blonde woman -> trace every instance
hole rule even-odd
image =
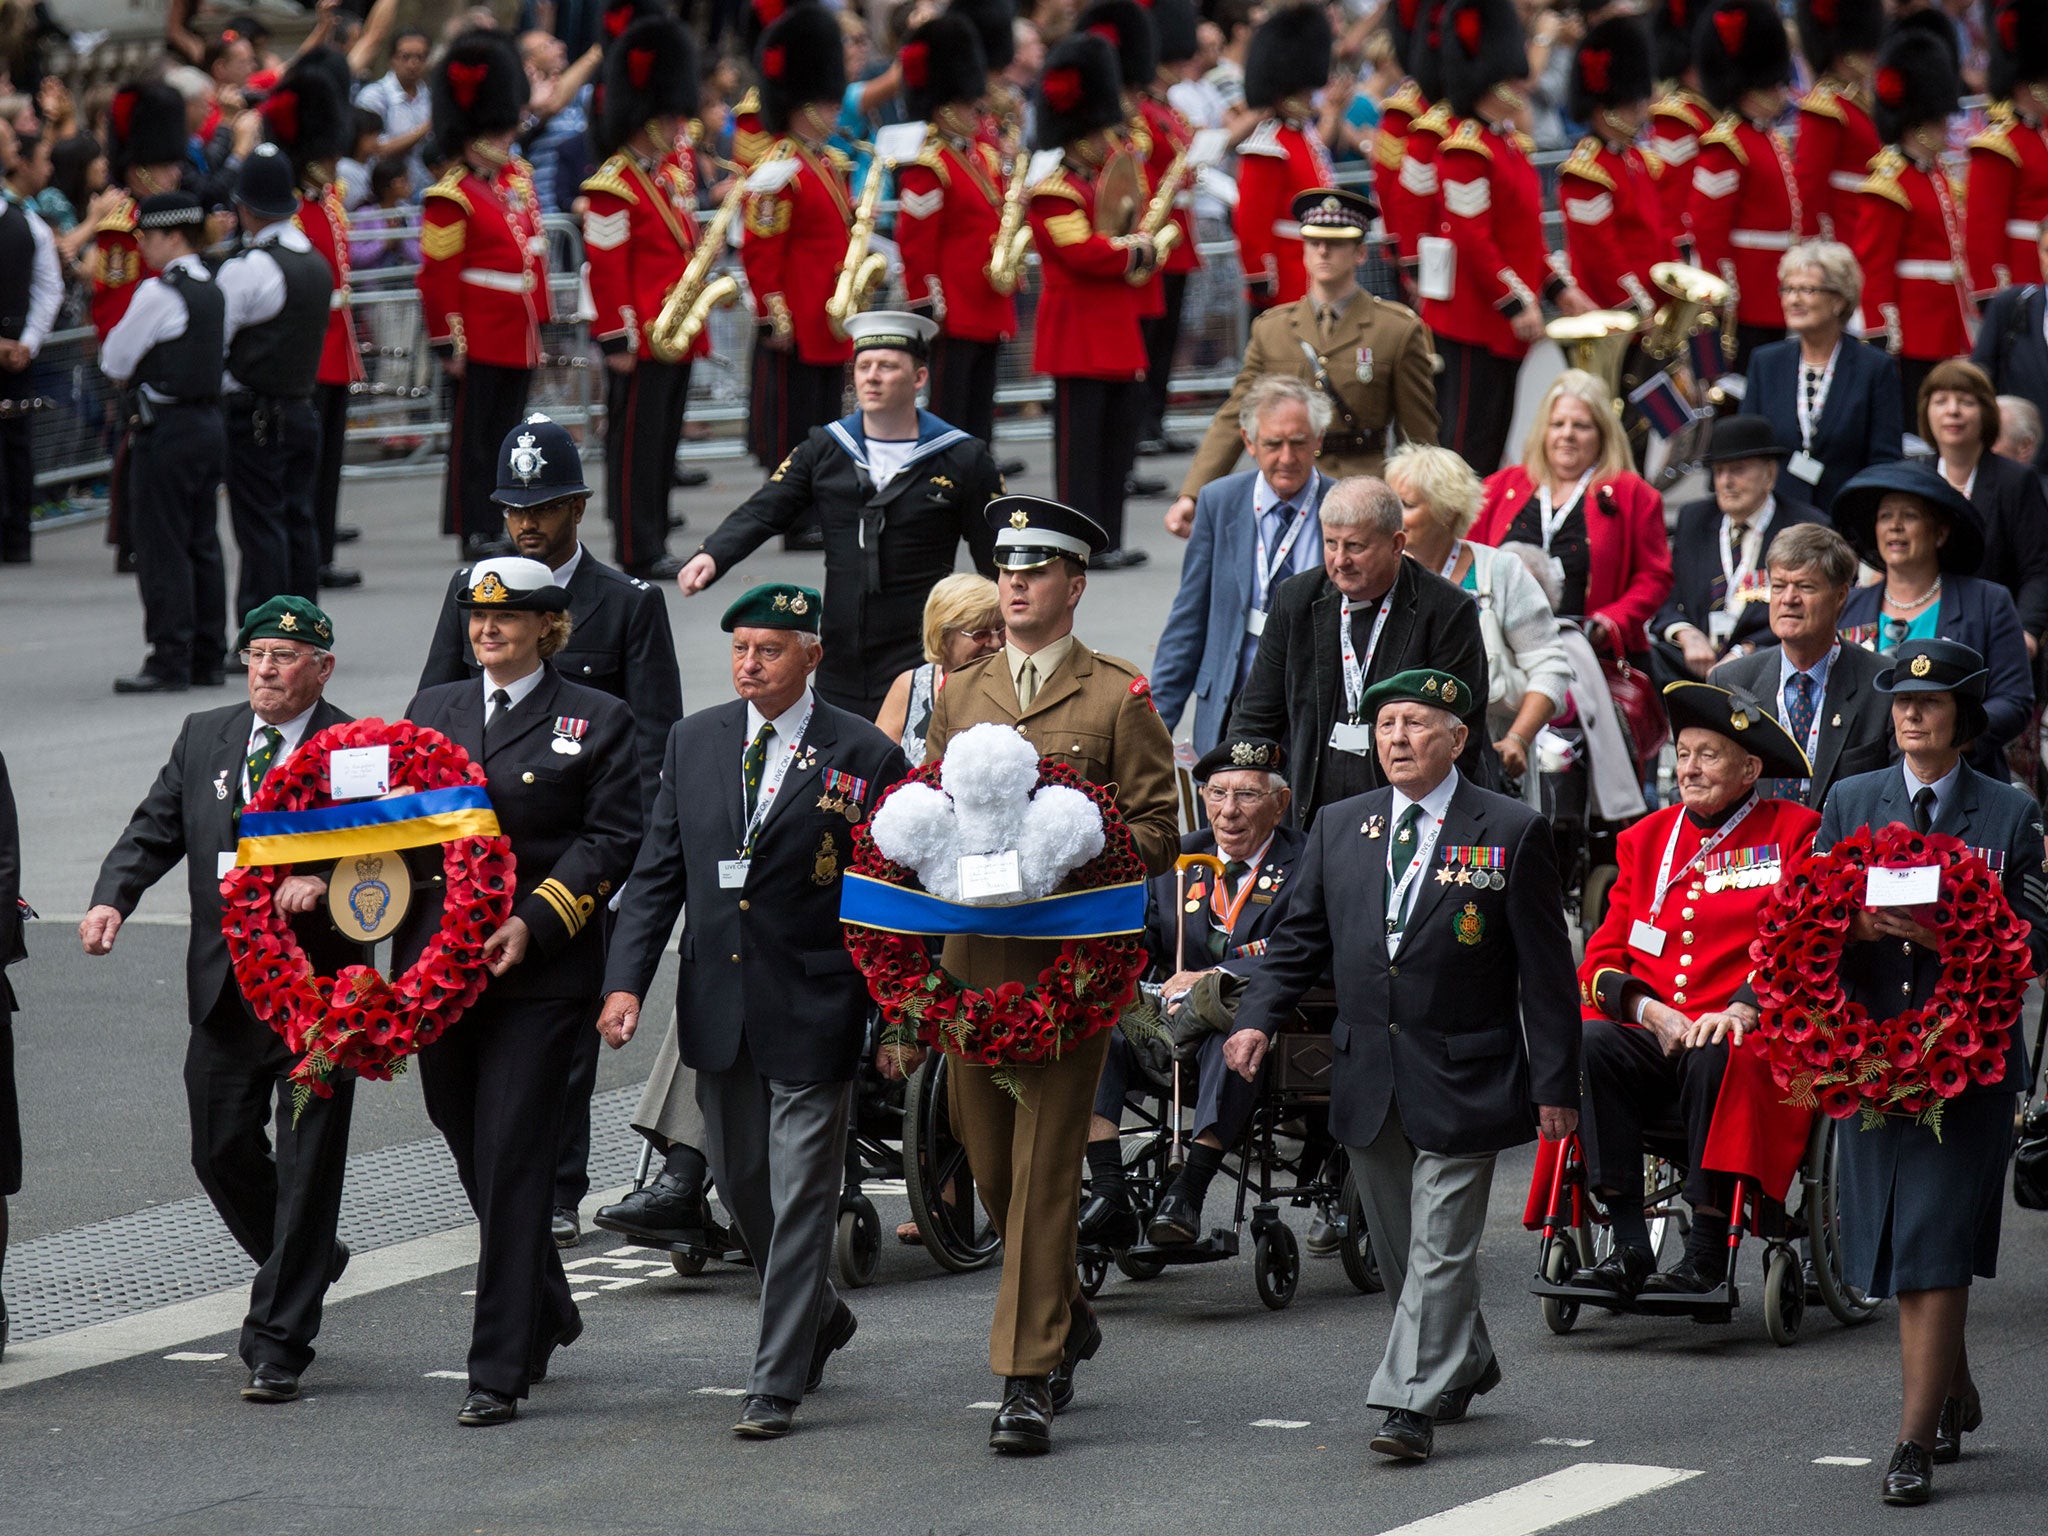
[[[876,726],[886,736],[899,742],[913,767],[923,763],[926,733],[936,692],[948,672],[1002,648],[1005,636],[995,583],[974,573],[957,573],[934,584],[925,602],[922,635],[925,663],[900,674],[892,684],[877,715]]]

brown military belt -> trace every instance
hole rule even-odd
[[[1372,455],[1382,451],[1385,435],[1384,429],[1368,429],[1355,433],[1326,432],[1321,442],[1321,452],[1326,455],[1345,456]]]

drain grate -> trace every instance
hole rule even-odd
[[[201,1195],[9,1247],[7,1259],[7,1301],[11,1337],[26,1342],[249,1284],[255,1268],[224,1228],[208,1200]],[[435,1137],[349,1157],[339,1231],[358,1254],[464,1225],[474,1220],[444,1142]],[[590,1172],[593,1189],[630,1182],[643,1140],[625,1125],[642,1091],[636,1085],[593,1097]]]

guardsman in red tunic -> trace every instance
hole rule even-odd
[[[1042,155],[1059,154],[1058,165],[1030,187],[1027,215],[1041,263],[1041,293],[1035,323],[1032,368],[1054,382],[1055,493],[1059,501],[1087,516],[1108,534],[1109,546],[1090,560],[1091,570],[1117,569],[1143,562],[1143,551],[1123,549],[1125,481],[1135,457],[1146,357],[1140,323],[1143,283],[1150,278],[1155,250],[1149,237],[1127,231],[1143,209],[1142,172],[1129,163],[1118,61],[1109,43],[1092,33],[1076,31],[1050,51],[1036,90],[1034,130]],[[1127,209],[1104,206],[1111,195],[1129,201]]]
[[[709,353],[709,326],[700,331],[685,357],[670,362],[654,355],[648,333],[695,251],[697,191],[692,157],[677,147],[685,122],[697,112],[699,77],[696,45],[678,20],[664,14],[633,21],[607,49],[592,144],[601,162],[581,188],[586,199],[584,231],[591,297],[596,313],[591,329],[604,357],[606,376],[606,510],[614,532],[616,563],[637,579],[665,581],[681,568],[665,549],[675,453],[682,433],[692,359]]]
[[[1543,234],[1541,185],[1525,139],[1512,126],[1523,99],[1509,86],[1528,74],[1524,34],[1512,0],[1451,0],[1443,14],[1441,56],[1445,97],[1457,126],[1438,148],[1439,210],[1438,238],[1448,242],[1448,271],[1432,275],[1428,246],[1422,261],[1423,319],[1435,337],[1444,366],[1437,379],[1441,442],[1457,451],[1482,476],[1501,466],[1517,378],[1529,346],[1543,335],[1542,298],[1549,297],[1568,315],[1595,307],[1566,272],[1552,265]]]
[[[1808,761],[1800,743],[1752,697],[1689,680],[1671,685],[1664,698],[1676,737],[1680,804],[1656,811],[1619,834],[1616,878],[1606,916],[1587,944],[1580,970],[1584,1033],[1581,1133],[1594,1188],[1612,1213],[1615,1250],[1602,1264],[1573,1275],[1572,1284],[1601,1286],[1630,1301],[1644,1289],[1679,1295],[1709,1292],[1724,1282],[1732,1175],[1754,1179],[1768,1198],[1783,1199],[1804,1154],[1812,1113],[1785,1105],[1757,1040],[1694,1040],[1693,1021],[1723,1009],[1750,977],[1750,948],[1763,900],[1792,859],[1810,848],[1820,817],[1795,800],[1766,798],[1768,777],[1804,778]],[[1683,1259],[1656,1276],[1643,1213],[1644,1131],[1673,1118],[1685,1124],[1689,1152],[1684,1194],[1694,1213]],[[1538,1181],[1547,1200],[1551,1144],[1538,1157]]]
[[[1594,304],[1605,309],[1633,309],[1649,320],[1661,300],[1650,276],[1652,266],[1675,258],[1675,245],[1665,221],[1659,182],[1668,170],[1654,154],[1634,144],[1644,124],[1654,87],[1649,36],[1638,19],[1622,17],[1596,24],[1581,41],[1573,60],[1569,82],[1570,115],[1593,130],[1580,141],[1560,171],[1559,200],[1564,218],[1565,248],[1573,275]]]
[[[425,194],[422,210],[422,263],[417,281],[425,308],[428,342],[455,386],[441,529],[461,538],[465,559],[485,558],[499,547],[503,517],[492,501],[499,447],[523,414],[532,375],[540,360],[539,326],[547,313],[544,263],[536,274],[533,214],[518,202],[521,179],[510,149],[529,93],[526,73],[510,38],[496,32],[468,32],[452,42],[431,79],[434,139],[456,158],[446,173]]]
[[[1327,85],[1334,41],[1323,7],[1311,3],[1278,10],[1259,26],[1250,43],[1245,63],[1245,101],[1266,117],[1238,146],[1238,201],[1233,220],[1252,313],[1298,300],[1308,291],[1298,229],[1291,216],[1293,201],[1301,192],[1335,183],[1332,161],[1319,135],[1311,97]]]
[[[1395,91],[1381,106],[1381,117],[1373,140],[1373,188],[1392,255],[1412,293],[1416,240],[1433,228],[1433,153],[1422,182],[1412,189],[1408,183],[1407,156],[1412,125],[1429,111],[1431,105],[1411,70],[1417,35],[1432,0],[1391,0],[1385,18],[1394,57],[1406,72]]]
[[[1139,452],[1147,454],[1193,451],[1194,442],[1168,436],[1165,427],[1171,372],[1182,332],[1184,303],[1190,276],[1202,268],[1193,216],[1194,186],[1198,168],[1189,161],[1174,193],[1172,222],[1180,238],[1161,264],[1161,313],[1145,321],[1147,407]],[[1148,13],[1157,41],[1157,65],[1153,76],[1140,90],[1139,105],[1151,142],[1147,179],[1155,194],[1177,154],[1192,147],[1195,129],[1169,100],[1168,92],[1198,50],[1198,14],[1192,0],[1150,0]]]
[[[1937,363],[1970,352],[1975,313],[1967,274],[1960,202],[1942,162],[1949,117],[1959,110],[1961,85],[1949,50],[1931,43],[1918,29],[1906,28],[1889,39],[1876,71],[1875,117],[1885,145],[1861,186],[1855,252],[1863,273],[1862,313],[1865,335],[1882,340],[1901,370],[1902,399],[1917,400],[1921,382]]]
[[[1815,83],[1799,103],[1793,162],[1803,218],[1801,234],[1856,246],[1859,188],[1881,144],[1871,116],[1871,78],[1885,23],[1883,0],[1799,0],[1796,16],[1801,48]],[[1949,27],[1945,16],[1936,18],[1943,28]]]
[[[1651,16],[1656,77],[1665,87],[1649,109],[1648,146],[1667,170],[1659,185],[1666,227],[1680,244],[1682,256],[1691,260],[1691,238],[1688,220],[1691,186],[1701,138],[1713,127],[1717,114],[1698,89],[1698,76],[1693,64],[1693,28],[1704,0],[1656,0]]]
[[[980,136],[987,79],[979,33],[964,17],[943,13],[910,32],[898,56],[906,113],[930,125],[919,157],[897,169],[899,212],[896,231],[909,307],[940,325],[930,353],[930,409],[932,414],[989,444],[993,440],[997,368],[1002,344],[1017,332],[1015,298],[994,286],[987,273],[1004,212],[1007,184],[999,151]]]
[[[1729,282],[1735,327],[1723,326],[1724,342],[1732,333],[1738,346],[1730,364],[1740,374],[1755,346],[1784,337],[1786,324],[1778,293],[1778,263],[1799,237],[1803,216],[1789,148],[1773,126],[1784,110],[1793,69],[1787,36],[1769,0],[1716,0],[1696,31],[1696,63],[1707,98],[1722,115],[1702,140],[1693,176],[1688,216],[1699,264]]]
[[[1981,302],[2002,286],[2040,282],[2044,278],[2037,243],[2044,219],[2048,219],[2048,9],[2032,0],[1997,0],[1992,4],[1987,92],[1994,104],[1988,129],[1970,140],[1966,197],[1966,243],[1974,296]]]

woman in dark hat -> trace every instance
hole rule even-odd
[[[2022,730],[2033,706],[2034,692],[2020,621],[2010,593],[1996,583],[1968,574],[1981,567],[1986,545],[1983,518],[1970,501],[1925,463],[1895,462],[1866,469],[1846,484],[1833,506],[1833,522],[1866,562],[1884,568],[1885,580],[1853,590],[1841,619],[1843,640],[1890,655],[1909,642],[1939,639],[1967,645],[1987,661],[1990,670],[1983,694],[1987,722],[1971,743],[1970,760],[1982,772],[2004,779],[2001,752]]]

